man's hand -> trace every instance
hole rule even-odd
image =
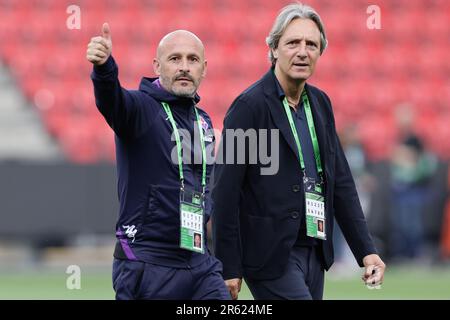
[[[102,27],[102,36],[93,37],[89,43],[87,47],[87,51],[86,56],[87,60],[97,66],[99,66],[105,63],[110,55],[111,55],[112,47],[111,32],[108,23],[104,23]]]
[[[373,286],[381,285],[383,281],[384,275],[385,270],[386,266],[379,256],[376,254],[372,254],[364,257],[363,262],[365,269],[362,279],[366,285]]]
[[[235,300],[238,298],[238,295],[241,289],[242,278],[235,278],[233,279],[225,280],[225,283],[227,287],[230,292],[232,299]]]

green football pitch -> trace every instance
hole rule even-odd
[[[365,287],[360,279],[360,272],[356,271],[354,275],[344,280],[337,280],[329,274],[326,278],[324,299],[450,299],[450,267],[442,268],[416,268],[392,267],[385,276],[385,281],[381,290],[369,290]],[[81,277],[81,289],[68,290],[66,286],[67,276],[64,270],[56,270],[51,271],[45,270],[22,272],[0,271],[0,299],[114,299],[114,293],[111,286],[110,269],[94,270],[82,270]],[[240,295],[240,299],[253,299],[249,291],[244,285]]]

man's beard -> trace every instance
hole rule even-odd
[[[191,89],[192,88],[187,88],[180,87],[176,88],[172,88],[172,92],[170,92],[176,96],[184,98],[192,98],[194,97],[196,92],[196,88],[195,87]]]
[[[161,76],[162,83],[165,88],[172,94],[178,97],[185,98],[192,98],[196,95],[197,85],[196,81],[192,78],[192,76],[186,73],[176,75],[173,79],[166,78],[168,77]],[[193,87],[179,87],[181,86],[174,87],[175,82],[180,78],[187,78],[192,81]]]

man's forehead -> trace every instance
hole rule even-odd
[[[169,45],[158,50],[158,56],[164,56],[168,57],[173,56],[195,56],[201,58],[205,57],[204,56],[204,51],[199,47],[194,47],[190,45],[187,45],[178,44],[174,45]]]
[[[189,51],[194,54],[200,55],[203,54],[204,48],[203,44],[199,38],[194,34],[188,31],[184,30],[177,30],[163,37],[159,44],[158,49],[159,54],[171,52],[185,52]]]
[[[289,23],[282,36],[284,38],[291,38],[295,39],[304,37],[317,40],[320,39],[320,31],[318,27],[314,21],[310,19],[295,19]]]
[[[203,47],[199,44],[195,42],[189,41],[175,41],[173,42],[169,42],[160,47],[161,50],[168,51],[184,51],[182,52],[188,51],[195,52],[199,52],[203,51]]]

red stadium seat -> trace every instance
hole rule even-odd
[[[85,59],[86,45],[91,37],[99,35],[103,21],[110,22],[114,44],[113,54],[119,64],[121,84],[129,88],[137,87],[141,76],[152,76],[152,59],[159,40],[164,34],[178,28],[189,29],[198,34],[205,43],[209,67],[207,76],[200,89],[201,105],[210,113],[216,127],[221,128],[224,115],[235,97],[268,69],[266,38],[278,12],[285,3],[270,0],[230,1],[187,1],[143,0],[81,1],[81,30],[68,30],[65,26],[69,1],[1,1],[0,22],[0,57],[9,68],[26,97],[32,102],[38,99],[37,107],[48,130],[60,143],[69,160],[80,162],[114,161],[114,145],[112,132],[96,109],[90,76],[92,66]],[[324,21],[330,45],[318,62],[316,73],[310,82],[325,90],[332,100],[338,126],[348,123],[360,123],[363,140],[373,159],[381,159],[389,154],[390,140],[396,128],[390,117],[396,104],[407,101],[411,103],[420,115],[417,126],[435,151],[443,157],[450,158],[450,148],[430,136],[450,139],[446,115],[450,112],[450,63],[448,58],[450,30],[450,2],[446,0],[412,0],[382,1],[378,3],[382,11],[380,30],[367,30],[366,2],[315,0],[310,4],[317,9]],[[440,135],[431,135],[431,129],[422,117],[431,121]]]

